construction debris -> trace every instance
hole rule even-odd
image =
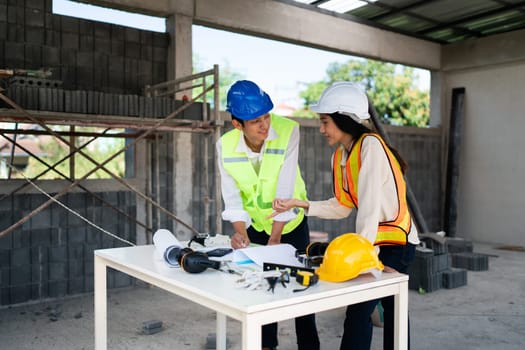
[[[159,320],[149,320],[151,321],[146,321],[142,323],[142,334],[149,335],[151,335],[159,332],[163,330],[163,322]]]
[[[216,333],[209,333],[207,336],[205,348],[207,350],[215,350],[216,348]],[[227,336],[226,341],[226,347],[229,348],[230,346],[230,340]]]

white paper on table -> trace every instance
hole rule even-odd
[[[279,245],[259,246],[233,250],[233,262],[240,263],[244,263],[252,261],[256,264],[262,267],[264,262],[284,265],[297,266],[303,266],[295,256],[296,248],[289,244],[277,244]]]

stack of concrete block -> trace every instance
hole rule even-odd
[[[450,289],[459,287],[467,284],[467,270],[462,268],[456,268],[452,267],[442,272],[442,287],[446,289]]]
[[[464,268],[471,271],[484,271],[488,270],[488,257],[487,255],[470,252],[466,252],[462,253],[458,253],[452,254],[452,266],[460,268]]]
[[[431,292],[443,288],[451,289],[459,287],[467,284],[467,270],[463,268],[452,268],[452,257],[448,250],[448,246],[445,239],[437,235],[426,234],[421,238],[422,246],[416,247],[416,252],[414,261],[409,271],[409,288],[415,290],[427,292]]]
[[[451,237],[446,238],[446,244],[451,254],[452,258],[452,266],[458,268],[466,269],[472,271],[484,271],[488,270],[488,256],[486,255],[473,252],[473,246],[472,241],[461,238]]]
[[[49,88],[46,84],[36,85],[27,83],[33,78],[26,78],[23,85],[19,82],[9,85],[5,94],[21,107],[28,110],[33,110],[59,112],[86,114],[127,116],[149,118],[164,118],[182,106],[184,102],[165,97],[148,97],[136,95],[108,93],[96,91],[74,90],[68,90],[56,87],[58,83],[53,80],[53,86]],[[193,103],[175,117],[179,119],[202,120],[203,112],[203,103]],[[1,105],[0,108],[6,108],[6,105]],[[209,115],[209,105],[207,105]]]
[[[414,261],[411,266],[409,273],[409,288],[415,290],[422,290],[426,292],[431,292],[440,289],[442,286],[443,272],[451,268],[451,264],[450,255],[438,250],[439,254],[438,254],[432,249],[424,247],[417,247]]]

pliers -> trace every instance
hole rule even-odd
[[[284,272],[281,272],[280,276],[272,276],[266,277],[266,281],[267,280],[269,284],[269,288],[266,290],[271,292],[274,293],[275,286],[278,280],[284,288],[288,287],[286,285],[289,281],[289,275],[287,271],[282,271]]]
[[[268,287],[267,291],[272,291],[270,292],[274,293],[275,286],[277,282],[278,277],[266,277],[266,281],[267,280],[269,284],[269,289]]]

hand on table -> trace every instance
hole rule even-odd
[[[281,243],[280,240],[281,239],[272,239],[272,237],[270,237],[267,243],[267,245],[276,245]]]
[[[386,273],[393,273],[398,271],[393,268],[385,265],[384,268],[383,272],[384,271]]]
[[[233,249],[239,249],[247,247],[250,243],[250,240],[245,236],[241,234],[236,232],[231,238],[231,245]]]

